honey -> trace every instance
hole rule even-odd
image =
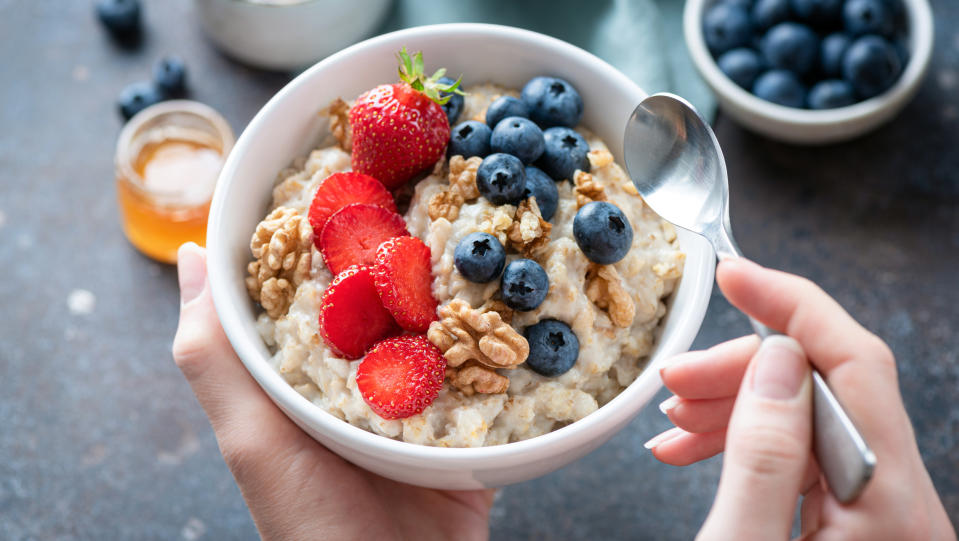
[[[233,135],[225,121],[215,111],[198,103],[186,101],[171,101],[150,107],[133,118],[121,134],[117,151],[117,193],[123,230],[130,242],[145,255],[162,262],[175,263],[178,246],[191,240],[202,246],[205,242],[207,217],[211,198],[220,169],[233,143]]]

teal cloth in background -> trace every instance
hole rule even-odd
[[[712,118],[715,110],[715,99],[695,70],[688,55],[682,32],[683,0],[447,0],[397,0],[383,29],[388,31],[420,25],[455,22],[476,22],[500,24],[524,28],[559,38],[589,51],[610,63],[632,79],[649,93],[667,91],[681,95],[695,105],[706,118]]]

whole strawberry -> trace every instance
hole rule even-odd
[[[443,155],[450,136],[449,120],[441,107],[454,93],[463,94],[458,88],[459,80],[450,85],[438,81],[446,72],[442,68],[428,78],[425,74],[422,53],[417,53],[411,58],[405,48],[399,52],[400,65],[399,72],[402,82],[378,86],[360,95],[351,109],[349,116],[353,139],[352,154],[352,170],[375,177],[389,189],[401,186],[415,175],[436,163]]]

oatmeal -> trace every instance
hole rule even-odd
[[[282,279],[283,293],[258,320],[259,331],[273,353],[270,363],[301,395],[342,420],[377,434],[407,442],[444,447],[470,447],[502,444],[535,437],[583,418],[613,398],[635,379],[644,367],[666,308],[664,303],[678,283],[685,262],[674,229],[644,205],[624,171],[598,136],[576,127],[588,145],[589,173],[581,171],[555,183],[559,197],[548,221],[535,198],[526,198],[515,204],[493,204],[478,191],[476,177],[481,158],[445,158],[413,188],[410,203],[403,216],[408,232],[429,246],[433,296],[438,303],[437,317],[424,334],[446,356],[445,380],[431,404],[417,414],[398,419],[384,419],[369,406],[356,382],[360,360],[341,359],[323,341],[317,326],[324,294],[334,278],[316,247],[280,250],[291,261],[271,264],[273,284]],[[520,259],[543,269],[549,281],[546,297],[531,310],[514,309],[504,302],[498,278],[482,284],[466,279],[456,266],[456,248],[465,236],[478,232],[488,233],[505,247],[507,268]],[[282,172],[273,191],[272,216],[307,216],[317,188],[330,174],[351,170],[351,153],[343,148],[350,137],[343,129],[345,104],[336,105],[339,144],[321,147]],[[589,260],[574,235],[574,221],[580,210],[599,203],[617,206],[633,230],[627,253],[614,263],[604,264]],[[547,376],[529,366],[528,328],[551,319],[566,324],[579,344],[574,364],[559,375]],[[458,119],[483,121],[489,103],[499,96],[518,94],[488,83],[469,88]],[[267,291],[266,281],[250,280],[251,291]],[[286,225],[295,241],[302,221]],[[309,262],[309,277],[293,272]]]

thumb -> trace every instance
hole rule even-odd
[[[698,539],[784,540],[789,538],[798,497],[811,454],[812,402],[810,368],[800,344],[791,338],[778,335],[766,338],[752,359],[739,391],[727,433],[726,450],[720,482],[715,501]]]

